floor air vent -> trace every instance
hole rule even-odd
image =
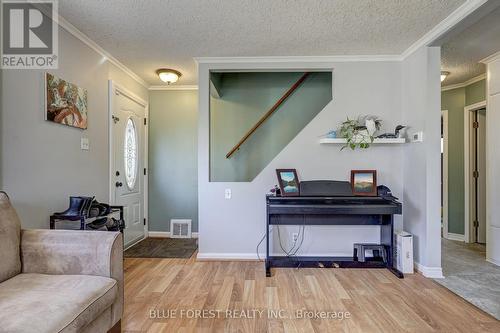
[[[191,220],[187,219],[172,219],[171,221],[170,230],[171,232],[170,237],[173,238],[191,238]]]

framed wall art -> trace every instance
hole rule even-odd
[[[82,129],[87,129],[88,105],[88,101],[87,90],[80,87],[55,76],[49,73],[45,73],[45,120]]]

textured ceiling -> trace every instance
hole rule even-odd
[[[192,57],[223,56],[291,56],[352,55],[377,55],[400,54],[462,4],[465,0],[240,0],[151,0],[147,1],[127,0],[59,0],[59,10],[61,15],[140,76],[151,84],[161,84],[154,71],[162,67],[170,67],[181,71],[183,75],[178,84],[196,84],[197,78],[196,67]]]
[[[487,15],[473,25],[454,37],[449,41],[442,45],[441,57],[442,59],[442,69],[450,72],[450,74],[442,84],[446,86],[464,82],[472,78],[484,73],[486,69],[484,64],[479,63],[479,61],[496,52],[500,51],[500,7]]]

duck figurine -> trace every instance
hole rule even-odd
[[[395,129],[394,133],[385,133],[378,136],[376,137],[379,138],[400,138],[400,134],[402,129],[406,128],[406,126],[400,125],[398,125]]]

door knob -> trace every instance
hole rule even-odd
[[[122,187],[123,186],[122,182],[116,182],[115,185],[117,187]]]

